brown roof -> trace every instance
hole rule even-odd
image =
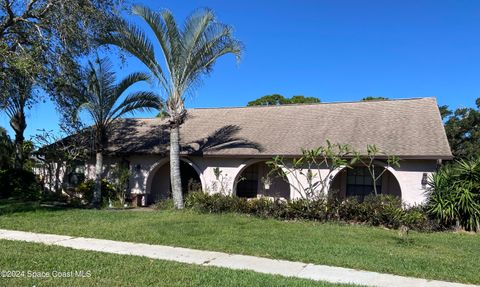
[[[328,103],[301,105],[267,106],[232,108],[199,108],[188,110],[188,117],[181,129],[181,141],[183,153],[210,156],[268,156],[277,155],[294,156],[299,154],[302,148],[313,148],[325,144],[327,140],[333,143],[349,144],[357,150],[365,150],[367,144],[374,144],[387,153],[405,158],[451,158],[452,156],[435,98],[338,103]],[[165,121],[158,118],[151,119],[125,119],[118,122],[118,127],[111,137],[109,151],[116,153],[130,153],[163,154],[168,151],[169,133]]]

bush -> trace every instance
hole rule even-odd
[[[83,200],[89,203],[93,201],[93,195],[94,191],[95,181],[89,179],[80,184],[76,189],[76,193],[80,194]],[[116,191],[113,185],[106,180],[104,178],[101,183],[101,188],[102,206],[106,206],[109,199],[114,200],[116,199]]]
[[[187,194],[185,207],[194,209],[200,212],[215,213],[235,212],[248,214],[266,218],[273,218],[285,220],[311,220],[323,222],[330,221],[338,221],[367,224],[378,226],[384,226],[390,228],[398,228],[402,226],[418,230],[431,230],[432,226],[429,221],[425,212],[420,208],[405,208],[399,198],[389,195],[369,196],[363,202],[359,202],[354,198],[349,198],[342,201],[337,198],[322,198],[315,200],[307,200],[303,199],[286,201],[274,200],[265,197],[261,198],[246,199],[233,196],[227,196],[219,194],[214,194],[210,195],[206,193],[198,192]]]
[[[10,197],[19,199],[32,201],[39,200],[42,194],[42,190],[41,187],[37,181],[36,176],[30,171],[25,170],[21,169],[9,169],[0,171],[0,197],[4,198],[8,198]]]
[[[429,184],[429,189],[428,212],[441,224],[447,227],[455,226],[463,228],[467,230],[480,232],[480,159],[469,161],[460,160],[451,165],[445,166],[434,174],[431,178]]]
[[[173,199],[164,199],[166,200],[161,200],[155,204],[155,209],[160,210],[170,210],[174,209],[174,203]]]
[[[49,192],[44,192],[42,195],[41,201],[46,202],[62,202],[66,203],[70,200],[69,196],[60,192],[55,192],[47,191]]]

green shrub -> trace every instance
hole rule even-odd
[[[164,199],[166,200],[161,200],[155,204],[155,209],[162,210],[169,210],[174,209],[174,203],[173,199]]]
[[[480,159],[468,161],[461,160],[444,167],[438,171],[430,178],[429,187],[428,212],[443,225],[448,227],[455,225],[470,231],[476,231],[480,232]]]
[[[215,213],[235,212],[248,214],[266,218],[273,218],[285,220],[311,220],[323,222],[330,221],[339,221],[368,224],[378,226],[384,226],[390,228],[398,228],[401,226],[419,230],[431,230],[431,225],[423,209],[419,208],[404,208],[400,199],[390,195],[369,196],[363,202],[359,202],[354,198],[349,198],[342,201],[334,198],[311,200],[302,199],[286,201],[274,200],[265,197],[261,198],[246,199],[233,196],[227,196],[219,194],[214,194],[210,195],[206,193],[198,192],[188,194],[186,198],[186,207],[194,209],[200,212]]]
[[[398,228],[402,223],[403,218],[405,211],[402,207],[402,203],[400,198],[390,195],[385,195],[377,196],[371,195],[366,197],[364,201],[360,203],[361,209],[364,213],[362,215],[364,216],[362,221],[367,222],[373,225],[382,225],[391,228]]]
[[[89,203],[92,202],[94,190],[95,182],[94,180],[89,179],[80,184],[76,189],[76,193],[80,194],[82,197],[82,199]],[[116,200],[116,191],[113,185],[106,180],[104,178],[101,183],[101,188],[102,206],[106,206],[108,204],[108,200]]]
[[[439,230],[442,228],[433,221],[429,219],[428,214],[424,207],[419,206],[417,207],[412,207],[408,209],[403,218],[403,224],[413,229],[417,230],[432,231]]]
[[[32,201],[39,200],[42,194],[42,190],[41,187],[37,181],[36,176],[30,171],[22,169],[9,169],[0,171],[0,197],[5,198],[11,197],[23,200],[27,200]]]
[[[42,194],[41,201],[48,202],[67,202],[70,200],[69,196],[60,192],[45,192]]]

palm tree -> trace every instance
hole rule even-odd
[[[123,22],[118,31],[113,32],[103,41],[107,44],[116,45],[134,56],[145,64],[158,81],[166,98],[166,110],[169,118],[170,140],[170,169],[173,200],[177,209],[183,209],[183,200],[181,179],[180,175],[179,134],[180,125],[184,122],[186,115],[184,103],[188,92],[193,90],[195,84],[200,82],[202,76],[210,73],[217,59],[225,54],[234,54],[239,61],[243,45],[232,36],[233,31],[231,27],[217,21],[213,11],[206,9],[197,10],[186,19],[183,28],[179,28],[171,12],[167,10],[153,12],[148,8],[140,6],[133,6],[133,13],[140,17],[146,22],[153,32],[157,43],[163,55],[163,60],[155,54],[153,44],[141,29],[134,25]]]
[[[79,89],[78,94],[80,98],[78,111],[86,110],[94,123],[96,160],[95,171],[95,184],[92,205],[98,207],[101,201],[101,184],[103,164],[103,154],[108,143],[108,136],[113,128],[115,120],[123,115],[137,111],[151,109],[159,109],[162,105],[159,96],[152,92],[141,91],[131,93],[122,100],[120,99],[129,87],[139,82],[149,80],[149,75],[142,73],[133,73],[129,75],[117,84],[115,84],[115,74],[112,70],[112,64],[105,58],[101,59],[97,58],[95,65],[89,61],[85,76],[85,84]]]
[[[34,100],[33,93],[34,82],[33,82],[32,78],[16,70],[13,77],[7,82],[5,90],[6,90],[6,96],[1,100],[0,109],[4,110],[10,120],[9,123],[15,133],[15,137],[14,141],[15,145],[15,153],[14,168],[22,168],[25,160],[23,145],[24,143],[24,132],[27,127],[25,110],[31,105]]]

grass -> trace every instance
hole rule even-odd
[[[126,241],[186,247],[235,253],[345,267],[424,278],[479,284],[480,262],[477,258],[480,253],[480,236],[476,235],[447,232],[439,233],[423,233],[411,232],[407,239],[400,238],[397,231],[357,225],[321,224],[310,222],[285,222],[267,219],[262,219],[236,214],[199,214],[189,211],[157,211],[153,212],[93,210],[72,209],[68,210],[45,210],[35,208],[31,211],[4,213],[0,218],[0,228],[60,234]]]
[[[133,256],[118,255],[76,250],[62,247],[47,246],[40,244],[0,240],[1,247],[0,252],[0,272],[9,270],[24,271],[23,276],[16,278],[8,278],[0,275],[0,286],[169,286],[247,286],[321,286],[325,287],[346,286],[313,281],[261,274],[247,271],[235,271],[221,268],[197,266]],[[74,271],[83,272],[84,277],[58,277],[58,275],[75,275]],[[47,275],[51,276],[43,278]]]

